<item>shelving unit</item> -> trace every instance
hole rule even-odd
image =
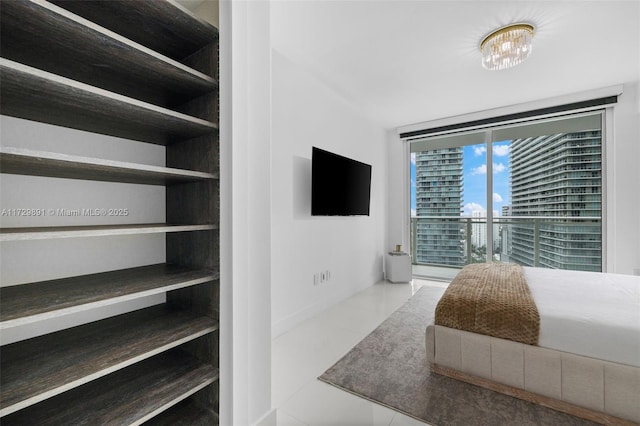
[[[161,106],[175,106],[216,89],[218,84],[214,78],[106,28],[50,3],[22,2],[3,3],[1,48],[3,57],[22,64],[63,76],[76,81],[85,83]],[[125,2],[120,5],[120,18],[136,15],[143,19],[130,29],[132,37],[140,33],[140,28],[149,27],[144,13],[162,7],[148,4],[137,5],[138,11],[121,14],[129,5]],[[99,9],[112,2],[101,1],[89,6],[87,10],[99,13]],[[88,7],[78,2],[59,2],[65,7]],[[176,55],[181,59],[194,52],[186,53],[177,46]],[[159,36],[159,32],[151,31],[151,41]],[[165,25],[169,28],[172,24],[169,19]],[[217,35],[212,33],[208,43]]]
[[[215,124],[198,118],[82,83],[6,59],[0,59],[0,72],[2,76],[2,96],[0,104],[3,114],[93,132],[164,145],[208,134],[218,129]]]
[[[184,9],[175,3],[169,2],[160,2],[156,5],[149,1],[136,5],[136,13],[121,13],[130,6],[130,0],[113,0],[94,2],[98,4],[90,5],[86,2],[80,2],[73,0],[53,0],[51,2],[99,25],[109,29],[129,39],[174,59],[180,60],[198,51],[213,40],[217,41],[218,31],[213,26],[195,24],[192,16]],[[154,31],[138,31],[142,27],[147,27],[155,29]]]
[[[218,325],[213,319],[178,310],[172,310],[162,306],[155,306],[93,323],[31,339],[11,345],[3,351],[3,362],[8,364],[3,373],[1,380],[3,391],[0,397],[2,408],[0,414],[8,414],[66,391],[152,356],[216,330]],[[49,348],[46,352],[41,348]]]
[[[204,269],[193,269],[167,263],[107,272],[0,288],[0,329],[8,328],[87,310],[106,305],[200,284],[219,279],[219,273]]]
[[[8,344],[0,347],[0,423],[7,425],[114,424],[217,424],[219,403],[218,370],[219,295],[218,92],[218,30],[170,0],[107,1],[19,0],[3,2],[0,11],[0,114],[125,139],[132,147],[145,142],[165,146],[166,166],[65,154],[60,140],[60,152],[8,147],[0,148],[0,172],[4,174],[115,183],[119,185],[159,185],[165,187],[165,223],[126,223],[85,225],[10,227],[0,229],[1,244],[32,244],[38,240],[92,238],[107,242],[106,238],[162,233],[166,241],[165,263],[95,273],[0,287],[0,331],[57,319],[159,294],[166,294],[165,303]]]
[[[106,225],[84,226],[56,227],[9,228],[0,229],[0,241],[10,241],[33,240],[63,238],[96,237],[158,233],[183,232],[209,230],[217,229],[215,225],[206,224],[198,225],[151,224],[134,224],[130,225]]]
[[[39,152],[21,149],[9,148],[0,148],[0,170],[5,173],[38,176],[114,182],[153,185],[168,185],[217,179],[217,174],[199,172],[115,161],[45,152]]]
[[[219,423],[219,419],[216,413],[206,411],[188,399],[176,405],[174,409],[165,412],[153,418],[145,424],[149,426],[204,426],[215,425]]]
[[[133,425],[141,424],[217,381],[218,377],[217,369],[203,363],[189,354],[178,349],[135,364],[131,367],[109,375],[35,405],[31,410],[22,410],[4,417],[2,421],[4,426],[32,424],[57,426],[70,424]]]

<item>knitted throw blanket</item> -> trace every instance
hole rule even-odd
[[[536,346],[538,341],[540,322],[539,314],[525,279],[522,267],[516,264],[495,263],[493,264],[472,264],[465,266],[450,284],[437,305],[435,315],[435,324],[476,333],[483,334]]]

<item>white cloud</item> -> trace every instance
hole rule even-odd
[[[416,209],[413,209],[412,207],[411,212],[411,217],[414,217],[418,214],[417,213]]]
[[[482,165],[471,169],[471,175],[479,175],[486,174],[487,170],[486,169],[486,164],[484,164]]]
[[[499,156],[504,156],[508,155],[510,150],[510,146],[508,145],[497,145],[493,147],[493,151],[494,155]]]
[[[493,174],[503,172],[506,168],[506,166],[502,163],[494,163],[493,166]],[[486,174],[486,169],[485,172]]]
[[[410,157],[411,164],[415,165],[416,163],[416,153],[412,153],[411,152]]]
[[[501,195],[497,193],[493,193],[493,201],[496,202],[503,202],[503,199]]]
[[[477,167],[473,168],[470,169],[470,175],[472,176],[479,175],[483,175],[487,173],[487,169],[486,164],[484,164]],[[500,173],[506,170],[507,168],[506,164],[500,163],[493,163],[493,173],[495,174]]]
[[[483,145],[479,145],[474,147],[474,152],[475,156],[479,156],[485,153],[486,151],[486,147]]]
[[[463,210],[463,214],[466,216],[472,216],[472,212],[475,211],[484,211],[485,209],[483,206],[477,203],[472,202],[464,205]]]

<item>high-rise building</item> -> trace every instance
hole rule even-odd
[[[472,228],[472,232],[471,241],[474,247],[486,247],[487,243],[487,232],[486,230],[487,226],[486,222],[487,212],[484,210],[473,210],[472,213],[472,218],[477,219],[473,221]]]
[[[416,153],[416,213],[418,217],[449,217],[453,219],[418,219],[416,226],[416,262],[424,264],[436,264],[460,266],[464,264],[464,237],[462,233],[459,218],[462,206],[463,171],[462,162],[462,147],[440,149]]]
[[[512,253],[512,243],[511,232],[512,228],[510,224],[506,222],[500,224],[498,233],[500,240],[500,254],[499,259],[501,262],[510,263],[510,253]],[[506,219],[508,221],[512,215],[512,209],[510,205],[505,205],[507,206],[502,206],[502,217]]]
[[[601,216],[602,201],[601,130],[594,130],[512,140],[510,149],[512,216],[536,216],[549,218],[527,220],[512,226],[509,257],[511,261],[525,265],[561,269],[602,271],[602,243],[601,220],[595,220],[591,223],[579,222],[574,219]]]
[[[472,219],[472,223],[471,228],[472,232],[471,237],[471,244],[476,250],[484,248],[485,253],[493,253],[494,251],[499,254],[502,246],[500,230],[500,225],[495,222],[492,228],[493,242],[492,246],[488,246],[487,233],[487,210],[473,210],[471,215]],[[493,214],[494,219],[499,217],[499,211],[494,209]],[[470,263],[469,258],[466,263]],[[490,256],[493,254],[487,254]]]

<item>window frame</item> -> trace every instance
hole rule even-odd
[[[442,136],[471,131],[486,130],[485,143],[493,144],[493,133],[495,129],[509,125],[520,125],[532,121],[597,111],[601,111],[601,161],[602,171],[601,176],[602,192],[601,205],[602,273],[613,269],[613,260],[615,256],[615,244],[609,244],[610,237],[615,231],[614,224],[607,218],[615,216],[614,205],[615,193],[611,190],[615,177],[613,173],[614,168],[613,156],[607,154],[614,151],[614,137],[613,133],[614,107],[617,101],[617,96],[622,93],[622,86],[616,86],[595,91],[599,95],[613,95],[615,98],[607,97],[610,102],[603,105],[593,105],[582,108],[540,115],[530,115],[525,119],[511,120],[504,122],[493,121],[485,125],[464,126],[465,118],[471,118],[467,122],[478,123],[477,115],[486,115],[492,111],[488,111],[418,124],[397,129],[399,135],[406,134],[410,131],[416,133],[418,128],[437,128],[452,120],[458,123],[453,130],[433,132],[428,137]],[[405,202],[403,220],[403,240],[408,241],[411,246],[415,243],[411,239],[411,156],[411,143],[419,139],[425,139],[425,134],[411,137],[399,138],[403,143],[403,151],[404,157],[403,166],[406,184],[404,194]],[[487,191],[487,221],[493,221],[491,191]],[[492,241],[493,227],[487,226],[487,240]],[[492,164],[492,150],[487,149],[487,164]],[[491,173],[487,173],[488,189],[493,183]],[[509,107],[498,110],[504,112],[510,108],[523,109],[522,105],[515,107]],[[540,105],[539,101],[530,105]],[[529,112],[536,109],[530,107]]]

